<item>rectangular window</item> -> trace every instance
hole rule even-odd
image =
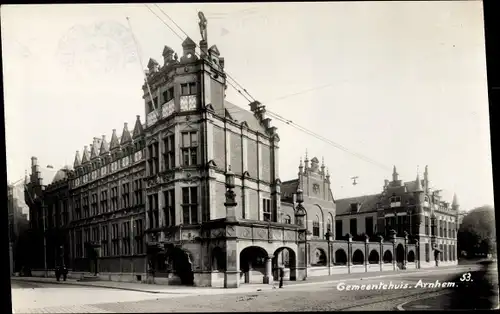
[[[164,152],[163,156],[164,162],[164,166],[165,170],[170,170],[175,168],[175,140],[174,135],[170,135],[163,139],[164,143]]]
[[[181,95],[185,96],[188,95],[196,95],[197,91],[197,89],[196,82],[190,82],[192,83],[187,83],[181,84]]]
[[[154,143],[148,146],[148,153],[149,151],[148,158],[148,162],[147,160],[148,166],[148,170],[149,175],[153,175],[158,173],[160,171],[159,168],[159,155],[158,147],[159,147],[158,143]]]
[[[350,233],[352,236],[356,236],[357,234],[357,219],[355,218],[351,219],[350,220]]]
[[[443,221],[441,220],[439,220],[439,237],[443,237]]]
[[[91,240],[90,236],[91,238],[91,236],[89,227],[88,229],[87,227],[84,231],[84,245],[88,244]],[[84,255],[82,256],[87,257],[88,257],[88,251],[86,250],[84,250]]]
[[[83,217],[85,218],[89,217],[89,199],[88,195],[87,195],[83,197]]]
[[[99,228],[98,227],[94,227],[93,229],[92,227],[92,237],[91,241],[97,243],[100,241],[99,230]]]
[[[165,226],[171,226],[175,225],[175,191],[176,190],[173,189],[166,191],[164,193],[165,206],[164,210],[165,220]]]
[[[115,256],[119,255],[120,254],[119,241],[119,234],[118,225],[119,224],[116,223],[112,224],[112,255]]]
[[[143,237],[144,233],[143,220],[139,219],[135,221],[135,244],[134,248],[135,250],[135,254],[143,254],[144,252],[144,242]]]
[[[115,187],[111,188],[111,210],[114,211],[118,209],[118,187]]]
[[[123,223],[122,224],[122,255],[130,255],[131,253],[130,233],[130,222],[128,221]]]
[[[430,234],[430,218],[427,216],[425,216],[425,234],[428,235]]]
[[[75,254],[77,258],[83,257],[83,249],[82,236],[82,232],[81,230],[77,230],[75,233]]]
[[[75,219],[78,219],[76,220],[83,218],[81,217],[82,211],[80,196],[76,196],[79,198],[75,200]]]
[[[269,199],[263,199],[263,220],[266,221],[272,221],[272,217],[271,200]]]
[[[172,87],[167,90],[163,92],[163,96],[164,102],[167,102],[173,99],[174,97],[174,88]]]
[[[108,227],[109,226],[106,225],[102,226],[101,239],[101,255],[103,256],[107,256],[109,255],[108,240]]]
[[[129,208],[131,204],[130,203],[130,188],[129,183],[124,183],[122,186],[122,208]]]
[[[142,183],[142,179],[138,179],[134,181],[134,205],[143,205],[143,198]]]
[[[425,243],[425,258],[426,262],[430,262],[430,247],[429,243]]]
[[[392,203],[401,202],[401,197],[399,196],[393,196],[390,198],[390,202]]]
[[[184,166],[193,166],[198,164],[197,156],[198,146],[198,137],[197,132],[182,132],[182,162]]]
[[[107,190],[103,190],[102,192],[101,190],[100,201],[100,211],[101,213],[105,213],[109,211],[108,204],[108,192]]]
[[[313,236],[319,237],[320,233],[320,226],[319,221],[313,221]]]
[[[153,194],[148,196],[149,208],[148,214],[149,216],[149,224],[150,228],[157,228],[159,227],[159,223],[158,194]]]
[[[444,255],[443,257],[444,253],[444,248],[442,243],[441,245],[440,243],[439,248],[441,252],[441,253],[439,254],[440,258],[441,263],[444,259]]]
[[[373,234],[373,217],[366,217],[365,219],[365,223],[366,233],[367,235],[372,236]]]
[[[344,235],[343,234],[343,225],[341,220],[336,220],[335,223],[335,238],[338,239],[342,239]]]
[[[198,224],[198,187],[183,187],[182,190],[182,197],[183,219],[183,224]]]

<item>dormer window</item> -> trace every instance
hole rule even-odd
[[[390,199],[391,203],[401,202],[401,197],[399,196],[392,196]]]
[[[361,204],[357,203],[352,203],[350,204],[351,208],[351,212],[358,212]]]

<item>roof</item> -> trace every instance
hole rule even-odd
[[[295,180],[291,180],[283,182],[282,181],[281,188],[281,199],[284,200],[293,200],[293,194],[297,191],[299,184],[299,180],[297,179],[293,179]]]
[[[58,170],[51,183],[57,182],[58,181],[63,180],[67,178],[67,172],[63,169],[59,169],[61,170]]]
[[[336,215],[345,215],[351,213],[351,203],[360,203],[361,207],[357,213],[370,212],[376,210],[376,205],[380,198],[380,194],[375,194],[371,195],[367,195],[355,197],[340,199],[336,199]]]
[[[240,123],[242,122],[246,122],[248,126],[251,130],[258,131],[261,133],[265,133],[266,130],[263,125],[261,125],[260,121],[255,117],[253,113],[245,109],[235,105],[225,100],[224,102],[226,110],[230,117]],[[219,116],[224,116],[225,114],[219,111],[220,112],[216,112]]]
[[[415,179],[414,181],[404,182],[404,186],[406,186],[407,192],[415,192],[417,188],[417,182]],[[421,182],[421,186],[422,186],[426,185],[423,183],[425,182],[424,180],[420,180]]]

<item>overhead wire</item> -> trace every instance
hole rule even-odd
[[[266,108],[265,112],[270,116],[281,122],[329,144],[334,147],[358,158],[366,162],[386,170],[391,170],[392,168],[377,161],[347,148],[346,147],[331,140],[295,123],[291,120],[271,111]],[[226,80],[226,83],[232,87],[236,91],[249,103],[257,101],[247,90],[244,86],[239,83],[232,75],[225,70],[225,75],[231,80]],[[190,36],[162,9],[156,4],[153,5],[178,28],[186,37],[190,38]],[[165,25],[178,37],[182,40],[185,39],[180,35],[146,4],[144,4],[148,9],[151,12]],[[273,100],[278,100],[287,98],[333,85],[334,84],[328,84],[297,93],[281,97]],[[199,53],[195,52],[196,55],[200,56]],[[195,43],[198,49],[199,45]]]

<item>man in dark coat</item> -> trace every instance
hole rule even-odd
[[[282,264],[279,268],[279,288],[282,288],[283,286],[284,272],[284,268]]]

